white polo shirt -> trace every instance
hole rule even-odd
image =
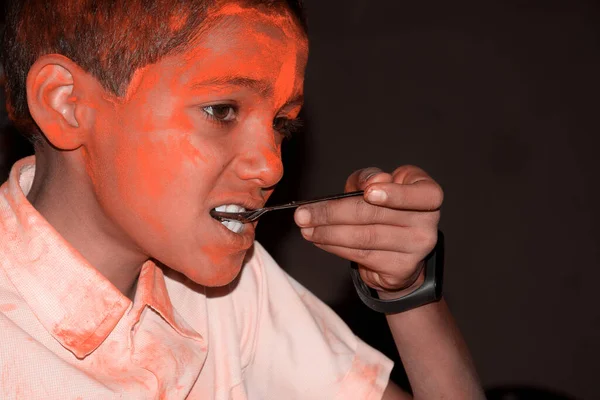
[[[255,243],[238,279],[224,288],[207,288],[194,283],[182,275],[148,261],[142,268],[133,303],[121,293],[60,236],[26,199],[35,174],[35,159],[31,156],[15,164],[8,180],[0,189],[0,399],[103,399],[258,399],[380,399],[387,384],[393,362],[357,338],[340,318],[323,303],[278,267],[261,245]]]

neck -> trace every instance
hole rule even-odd
[[[68,152],[60,152],[46,148],[36,149],[36,170],[33,185],[27,197],[36,210],[45,218],[56,231],[96,269],[127,297],[133,299],[136,283],[142,265],[148,258],[116,225],[103,211],[95,196],[91,182],[83,166],[81,149]]]

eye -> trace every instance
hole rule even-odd
[[[302,126],[302,120],[298,118],[292,119],[285,117],[276,117],[273,121],[273,129],[282,134],[286,139],[290,139],[294,133],[296,133]]]
[[[237,110],[234,106],[225,104],[218,105],[214,105],[202,107],[202,109],[207,115],[207,117],[215,120],[219,122],[230,122],[236,119],[237,114]]]

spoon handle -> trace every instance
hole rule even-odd
[[[266,213],[272,211],[294,208],[304,205],[319,202],[363,195],[364,191],[354,191],[356,192],[351,192],[321,197],[309,200],[299,201],[294,201],[290,203],[261,208],[255,210],[236,213],[237,212],[225,212],[213,210],[210,211],[211,216],[219,221],[228,220],[233,220],[245,223],[252,222],[256,220]]]
[[[353,197],[363,195],[364,191],[355,191],[351,192],[333,195],[321,197],[309,200],[298,201],[294,201],[289,203],[267,207],[265,208],[265,212],[279,210],[284,209],[295,208],[303,205],[310,204],[318,202],[340,199],[349,197]]]

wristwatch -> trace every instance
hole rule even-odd
[[[435,247],[431,253],[426,257],[425,272],[425,278],[423,284],[416,290],[408,294],[397,299],[389,300],[378,299],[376,291],[367,286],[360,276],[357,263],[352,262],[350,270],[352,279],[355,287],[360,298],[368,307],[375,311],[387,314],[394,314],[410,310],[440,300],[442,296],[444,256],[444,237],[442,232],[438,230],[438,239]]]

